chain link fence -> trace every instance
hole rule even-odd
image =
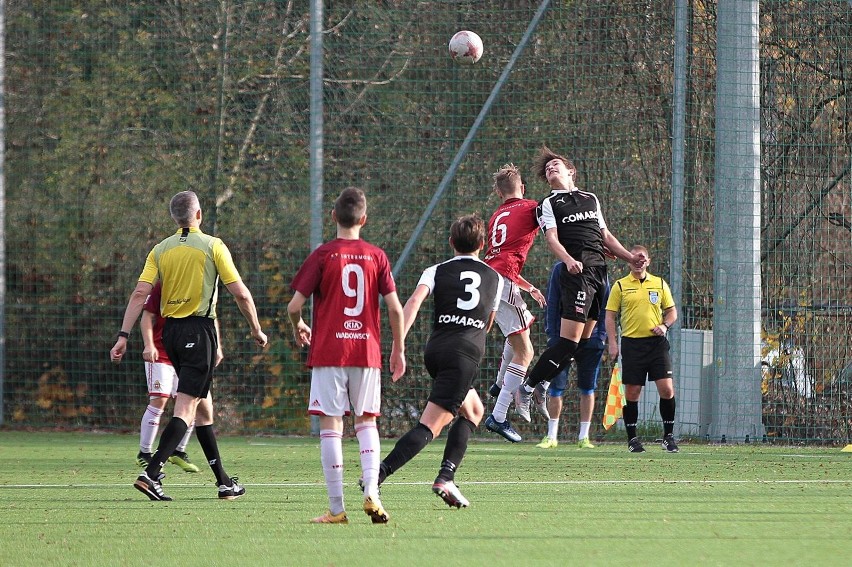
[[[5,1],[6,212],[4,426],[135,430],[147,403],[139,332],[133,332],[126,362],[114,367],[107,354],[148,250],[173,230],[167,200],[179,190],[196,190],[205,213],[203,229],[224,239],[254,297],[271,343],[262,353],[254,349],[236,305],[223,290],[219,308],[226,357],[214,384],[219,430],[255,434],[308,434],[312,426],[306,412],[309,376],[286,319],[290,280],[310,250],[310,2],[280,0],[50,1]],[[448,257],[447,230],[457,216],[475,211],[488,218],[498,202],[491,190],[491,173],[513,161],[524,173],[528,196],[541,199],[549,190],[531,171],[533,155],[544,144],[573,158],[579,169],[578,186],[598,194],[610,229],[625,245],[644,244],[652,254],[651,272],[667,277],[676,270],[683,279],[680,326],[685,330],[712,331],[716,58],[716,1],[688,1],[683,260],[671,266],[671,219],[674,22],[672,1],[611,2],[552,2],[495,102],[396,280],[404,302],[424,268]],[[850,440],[852,240],[850,94],[852,87],[852,7],[848,1],[759,2],[761,144],[762,408],[767,438],[788,442],[841,443]],[[395,263],[538,8],[538,3],[509,0],[464,1],[336,0],[324,9],[324,210],[346,185],[362,186],[369,198],[369,218],[363,237],[384,248]],[[384,386],[382,434],[392,436],[407,430],[420,413],[430,383],[421,358],[430,319],[425,311],[409,336],[407,378]],[[485,42],[485,55],[475,66],[457,66],[447,54],[447,41],[459,29],[475,30]],[[551,255],[539,238],[523,274],[539,287],[545,286]],[[499,365],[502,338],[494,331],[478,385],[483,397]],[[576,431],[577,400],[569,388],[563,422],[565,435]],[[599,420],[607,383],[602,378],[594,421]],[[545,424],[535,422],[520,433],[540,437]],[[540,323],[532,336],[539,352],[546,345]],[[332,238],[334,227],[325,213],[323,237]],[[627,275],[624,264],[611,264],[612,276]]]

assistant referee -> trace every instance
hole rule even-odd
[[[646,272],[651,260],[646,247],[636,245],[630,251],[641,261],[631,263],[631,274],[614,282],[606,306],[606,327],[610,360],[617,360],[619,353],[618,336],[616,332],[617,318],[620,318],[621,334],[622,378],[625,388],[626,405],[623,409],[623,418],[628,438],[628,448],[630,452],[645,452],[644,447],[637,435],[638,403],[646,379],[655,382],[660,398],[659,410],[663,422],[664,434],[662,446],[669,453],[679,452],[673,436],[676,403],[674,395],[672,365],[667,332],[677,319],[677,311],[668,285],[662,278]]]
[[[163,332],[163,344],[178,376],[178,388],[172,417],[161,435],[159,446],[149,465],[133,485],[152,500],[172,500],[162,492],[162,468],[194,420],[196,435],[219,485],[219,499],[234,499],[245,494],[245,489],[226,473],[222,464],[213,427],[213,408],[210,390],[218,345],[215,324],[219,279],[233,295],[251,330],[251,334],[258,346],[266,346],[267,338],[261,329],[252,295],[241,279],[226,245],[218,238],[204,234],[200,229],[202,212],[197,195],[191,191],[177,193],[170,201],[170,214],[179,227],[176,233],[160,242],[150,251],[136,287],[130,297],[116,342],[111,351],[112,362],[120,362],[125,352],[130,331],[141,312],[145,300],[157,280],[162,280],[161,313],[166,320]]]

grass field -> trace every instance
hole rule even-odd
[[[151,502],[130,486],[136,475],[137,436],[108,434],[0,432],[0,565],[166,565],[189,566],[246,565],[690,565],[847,565],[852,553],[852,454],[837,449],[740,445],[682,445],[680,454],[669,455],[653,444],[645,454],[629,454],[622,443],[581,451],[567,444],[554,450],[540,450],[531,443],[512,445],[502,441],[473,441],[456,480],[472,505],[467,509],[450,509],[429,491],[443,451],[443,436],[383,485],[382,499],[391,517],[388,525],[372,525],[360,509],[357,442],[345,440],[348,525],[311,525],[307,521],[327,508],[316,438],[221,438],[221,450],[226,468],[246,485],[247,495],[236,501],[218,501],[211,471],[190,475],[169,464],[164,485],[173,502]],[[201,465],[201,450],[194,441],[189,454]],[[384,440],[383,455],[391,449],[392,440]]]

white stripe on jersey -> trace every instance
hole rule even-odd
[[[540,207],[539,224],[542,230],[545,231],[548,229],[558,227],[552,206],[551,199],[558,195],[571,193],[571,191],[565,190],[553,190],[550,195],[543,200]],[[579,194],[591,196],[596,203],[598,223],[601,230],[608,229],[603,216],[599,200],[595,194],[578,190],[574,190]]]

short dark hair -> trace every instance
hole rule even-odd
[[[346,228],[352,228],[363,217],[366,212],[367,207],[365,194],[362,190],[356,187],[347,187],[341,192],[334,205],[334,210],[337,223]]]
[[[493,174],[494,184],[494,188],[502,195],[506,195],[512,193],[523,185],[520,172],[514,164],[509,163],[501,167],[498,171]]]
[[[470,253],[482,248],[485,242],[486,230],[483,220],[476,214],[471,214],[460,217],[451,225],[450,232],[450,236],[453,248],[460,253]]]
[[[565,156],[555,153],[546,146],[542,146],[539,150],[534,163],[534,172],[539,178],[546,181],[546,164],[555,159],[558,159],[562,161],[568,169],[572,169],[574,172],[572,176],[574,182],[576,182],[577,176],[577,169],[573,162]]]

